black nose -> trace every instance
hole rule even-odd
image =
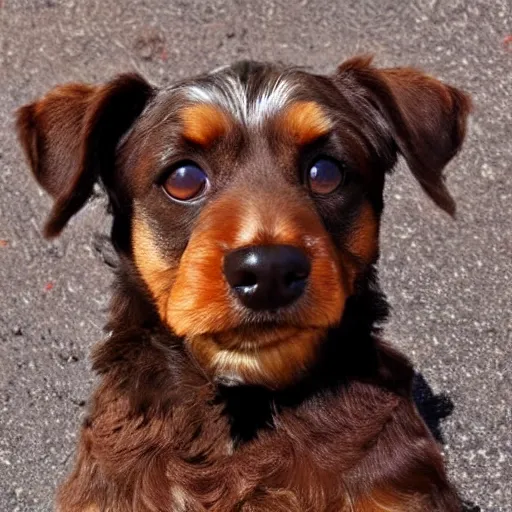
[[[310,271],[310,263],[305,253],[300,249],[287,245],[268,245],[266,246],[253,246],[233,251],[226,255],[224,261],[224,273],[229,284],[239,297],[240,301],[247,307],[254,310],[262,310],[275,309],[289,305],[301,296],[305,288]]]

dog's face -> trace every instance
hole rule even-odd
[[[445,187],[441,171],[461,145],[470,101],[460,92],[414,70],[375,70],[367,59],[357,59],[344,63],[332,77],[317,76],[299,70],[246,62],[157,91],[137,76],[125,75],[102,87],[71,85],[58,88],[41,100],[20,110],[18,122],[20,136],[38,180],[57,200],[47,226],[47,235],[56,235],[88,198],[95,180],[101,180],[108,191],[114,215],[113,241],[136,268],[164,324],[183,340],[193,356],[214,379],[282,387],[295,380],[311,364],[328,329],[340,323],[347,298],[355,293],[357,280],[378,257],[378,238],[384,180],[400,151],[428,194],[450,214],[455,206]]]

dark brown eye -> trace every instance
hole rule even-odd
[[[343,181],[343,173],[342,166],[334,161],[326,158],[320,158],[314,162],[314,163],[309,169],[307,178],[309,187],[313,193],[325,195],[330,193],[337,189]]]
[[[173,198],[180,201],[189,201],[198,197],[204,192],[208,184],[208,179],[204,171],[194,163],[185,163],[176,168],[166,179],[162,185],[167,194]]]

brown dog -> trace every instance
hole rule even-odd
[[[344,62],[331,77],[276,65],[245,62],[159,90],[135,74],[122,75],[104,86],[73,84],[57,87],[41,100],[19,109],[18,133],[37,180],[56,200],[45,229],[46,236],[56,236],[88,199],[96,182],[104,184],[113,216],[112,241],[121,258],[107,331],[111,334],[94,352],[94,369],[102,377],[81,433],[76,468],[58,493],[60,511],[156,512],[237,511],[460,511],[461,503],[447,480],[438,447],[418,415],[411,397],[412,368],[406,359],[379,339],[379,327],[387,315],[387,304],[378,286],[375,270],[384,181],[401,153],[426,193],[446,212],[454,214],[454,202],[446,189],[441,171],[462,145],[470,102],[462,92],[413,69],[375,69],[366,57]]]

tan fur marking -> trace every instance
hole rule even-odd
[[[136,212],[134,216],[132,227],[132,247],[135,263],[138,270],[149,289],[157,307],[161,317],[165,319],[167,312],[167,304],[170,291],[176,273],[176,269],[170,266],[160,254],[159,250],[150,227],[140,214],[139,216]]]
[[[187,496],[185,490],[181,486],[177,485],[173,485],[171,489],[171,494],[173,499],[173,503],[175,512],[187,512]]]
[[[281,116],[278,123],[278,129],[288,133],[294,140],[297,144],[302,145],[309,143],[328,133],[332,127],[332,123],[326,116],[319,105],[312,101],[299,101],[292,104]]]
[[[226,113],[225,113],[216,106],[208,104],[198,104],[185,107],[181,113],[181,117],[183,125],[183,136],[191,142],[207,147],[230,131],[232,124]]]
[[[374,261],[378,254],[378,245],[379,225],[374,212],[370,204],[366,202],[362,206],[360,213],[353,230],[353,234],[350,239],[349,244],[349,249],[351,253],[360,258],[367,263]]]

